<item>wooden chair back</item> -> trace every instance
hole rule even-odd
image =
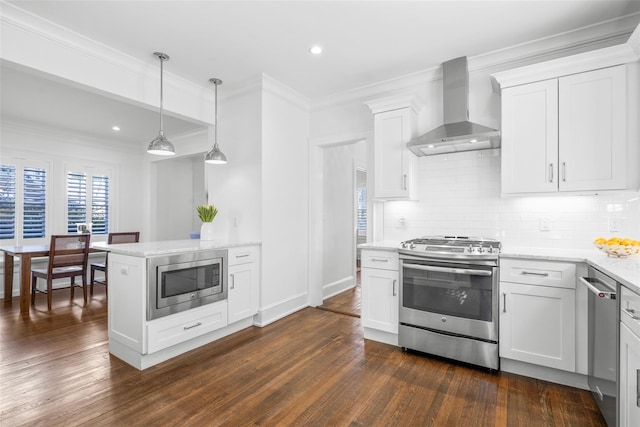
[[[54,268],[77,266],[86,271],[87,266],[89,249],[90,234],[76,234],[74,235],[52,235],[51,238],[49,260],[49,275]]]
[[[118,232],[116,233],[109,233],[108,238],[108,244],[138,243],[139,238],[140,232]]]

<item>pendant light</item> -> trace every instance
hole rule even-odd
[[[218,111],[217,102],[217,91],[218,85],[222,84],[222,80],[216,78],[212,78],[209,80],[215,87],[215,118],[214,141],[214,145],[212,149],[206,154],[205,159],[205,163],[214,164],[226,164],[227,162],[226,157],[220,150],[218,146],[217,139],[218,122],[217,115]]]
[[[160,60],[160,129],[157,137],[149,143],[147,153],[166,156],[175,154],[175,150],[173,144],[164,136],[163,121],[163,62],[169,60],[169,56],[160,52],[154,52],[154,56]]]

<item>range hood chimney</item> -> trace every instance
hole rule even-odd
[[[443,63],[443,90],[444,124],[410,141],[407,146],[416,156],[423,156],[465,151],[480,150],[500,147],[500,131],[468,121],[469,84],[468,65],[466,57],[460,57]]]

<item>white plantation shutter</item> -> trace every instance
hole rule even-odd
[[[367,187],[358,187],[357,190],[357,230],[366,230],[367,226]]]
[[[82,172],[67,172],[67,221],[68,233],[73,233],[77,232],[77,228],[76,224],[83,223],[87,223],[87,203],[86,199],[87,193],[87,183],[86,174]]]
[[[92,211],[92,234],[108,234],[109,204],[109,177],[104,175],[94,175],[92,178],[92,197],[91,201]]]
[[[23,198],[24,202],[23,207],[23,238],[40,238],[45,237],[46,232],[45,228],[46,220],[46,170],[39,168],[25,167],[23,171]]]
[[[15,209],[16,193],[16,170],[15,166],[5,165],[0,165],[0,239],[11,239],[15,238],[15,219],[16,213]]]

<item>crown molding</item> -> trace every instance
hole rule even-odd
[[[424,104],[417,94],[409,93],[411,94],[397,94],[369,100],[364,102],[371,110],[373,114],[405,108],[411,108],[416,115]]]
[[[620,45],[565,57],[553,60],[492,74],[491,76],[495,90],[528,83],[584,72],[595,69],[608,67],[638,61],[637,53],[627,44]]]
[[[640,36],[639,31],[640,13],[634,13],[562,33],[470,57],[468,58],[469,72],[511,69],[581,53],[619,45],[628,44],[634,40],[635,48],[640,51]],[[442,79],[441,65],[424,70],[329,96],[312,102],[312,111],[317,111],[352,102],[365,102],[369,98],[383,97],[387,94],[412,91],[412,89]]]
[[[310,110],[310,101],[307,97],[267,75],[263,73],[262,76],[262,90],[276,96],[306,111]]]

